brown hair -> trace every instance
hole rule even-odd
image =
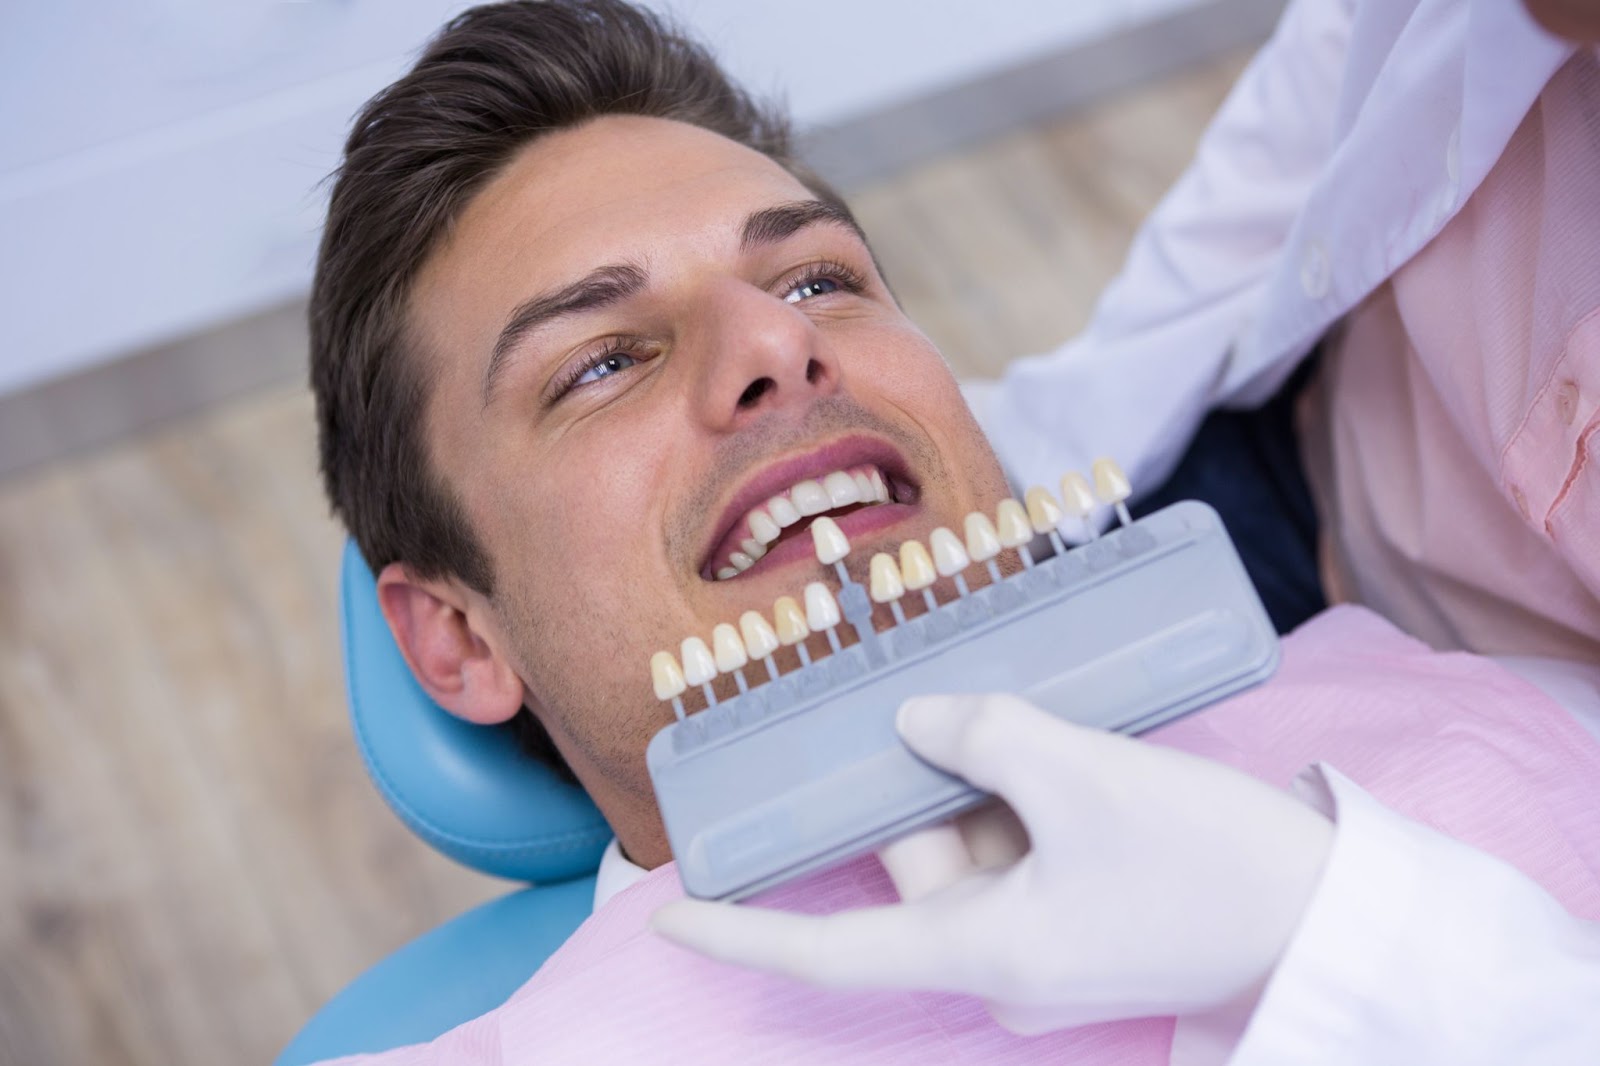
[[[321,469],[328,497],[374,571],[400,560],[423,578],[455,577],[487,596],[493,589],[492,563],[470,526],[458,500],[430,464],[423,428],[430,380],[404,327],[409,290],[420,268],[458,214],[522,146],[542,135],[612,113],[675,119],[710,130],[770,157],[830,203],[839,199],[793,158],[787,120],[731,83],[706,50],[652,14],[616,0],[516,0],[471,9],[449,22],[406,75],[368,102],[354,122],[333,187],[310,300],[311,382],[316,399]],[[524,707],[512,725],[526,747],[571,778],[544,729]]]

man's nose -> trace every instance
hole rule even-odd
[[[785,412],[799,417],[816,401],[837,391],[842,379],[840,365],[828,342],[811,318],[798,306],[748,284],[728,279],[704,302],[699,335],[702,358],[698,360],[700,383],[693,405],[708,428],[721,432],[736,431],[755,421]]]

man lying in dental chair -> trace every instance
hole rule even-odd
[[[941,830],[770,893],[760,904],[832,919],[681,906],[662,912],[662,929],[715,954],[869,992],[825,990],[694,956],[650,932],[651,914],[680,894],[645,769],[644,746],[667,719],[642,666],[660,644],[771,603],[817,575],[804,526],[824,504],[851,537],[854,561],[994,508],[1009,490],[998,459],[937,352],[897,307],[847,206],[791,156],[785,123],[732,87],[703,51],[615,0],[499,4],[465,13],[357,119],[333,194],[312,302],[313,372],[327,491],[375,573],[384,615],[415,676],[435,702],[470,722],[520,721],[532,748],[570,768],[616,830],[597,913],[505,1006],[427,1045],[375,1057],[384,1063],[585,1061],[1084,1062],[1577,1062],[1600,1056],[1600,756],[1593,666],[1600,654],[1600,213],[1600,77],[1594,52],[1541,31],[1517,2],[1297,2],[1218,116],[1193,168],[1151,220],[1084,338],[972,395],[1009,469],[1037,481],[1110,451],[1167,493],[1204,495],[1206,465],[1229,446],[1240,547],[1281,623],[1299,621],[1324,593],[1341,602],[1288,636],[1278,677],[1140,742],[1071,728],[1013,699],[918,701],[901,718],[913,748],[1008,800],[1032,850],[996,851],[990,826]],[[1325,577],[1290,566],[1286,606],[1267,576],[1307,512],[1294,446],[1302,440],[1319,506]],[[1326,334],[1318,378],[1261,409],[1315,415],[1273,436],[1253,421],[1199,423],[1211,406],[1266,401]],[[840,470],[874,488],[868,500],[806,499]],[[1578,3],[1553,28],[1583,32]]]

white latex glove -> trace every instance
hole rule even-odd
[[[1114,1019],[1207,1011],[1258,993],[1310,902],[1332,842],[1332,823],[1285,792],[1211,761],[1110,733],[1070,725],[1013,696],[927,697],[906,702],[896,724],[914,753],[1006,801],[888,847],[881,855],[905,902],[820,917],[686,899],[663,906],[652,919],[656,932],[708,956],[838,988],[903,988],[960,992],[981,996],[999,1023],[1021,1034]],[[1024,855],[1011,810],[1019,817],[1031,846]]]

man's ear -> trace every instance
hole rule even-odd
[[[405,661],[427,694],[453,715],[475,724],[490,725],[510,720],[523,705],[524,691],[521,679],[501,649],[499,633],[491,629],[492,618],[483,599],[450,580],[420,580],[399,562],[388,564],[376,578],[379,605]]]

